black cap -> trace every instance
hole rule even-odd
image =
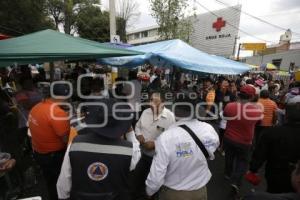
[[[108,138],[115,139],[119,138],[128,131],[131,126],[132,122],[134,116],[131,108],[128,103],[124,102],[120,102],[114,99],[103,99],[96,101],[94,105],[88,105],[86,108],[87,114],[85,120],[87,127],[83,130],[85,133],[92,132],[100,136]],[[100,127],[92,127],[97,124]]]

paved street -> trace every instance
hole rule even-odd
[[[210,161],[209,164],[211,170],[213,175],[208,185],[208,200],[231,200],[229,196],[230,194],[230,188],[229,183],[228,181],[224,179],[223,173],[224,163],[224,157],[219,154],[221,153],[217,152],[216,153],[216,158],[214,161]],[[30,192],[23,197],[43,195],[43,200],[47,200],[46,191],[46,189],[42,180],[40,176],[39,177],[39,182],[37,186]],[[242,186],[241,191],[242,194],[246,194],[250,192],[254,187],[252,186],[248,183],[244,181]],[[254,188],[257,190],[265,191],[265,184],[264,182],[259,186]]]
[[[228,181],[224,179],[223,171],[225,162],[223,156],[221,156],[219,152],[216,152],[216,157],[214,161],[210,161],[209,164],[211,170],[213,175],[208,185],[208,200],[230,200],[230,186]],[[265,185],[264,181],[260,186],[254,187],[250,184],[248,182],[244,181],[241,189],[241,193],[244,194],[250,193],[252,188],[253,189],[263,191],[265,190]]]

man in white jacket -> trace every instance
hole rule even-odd
[[[198,120],[194,118],[186,118],[180,120],[159,136],[155,143],[155,149],[156,153],[153,159],[150,172],[146,181],[146,190],[148,195],[151,196],[160,190],[159,195],[159,200],[207,200],[206,184],[210,181],[211,173],[208,167],[207,159],[214,159],[214,152],[219,145],[219,140],[218,135],[212,126],[207,123]],[[177,106],[176,109],[176,117],[185,117],[188,109]],[[200,140],[200,145],[198,140],[196,139]]]

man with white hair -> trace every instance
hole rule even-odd
[[[135,189],[133,199],[142,199],[144,200],[146,196],[145,191],[145,181],[149,172],[153,158],[155,154],[155,142],[158,136],[170,127],[175,121],[175,116],[170,110],[165,107],[165,95],[163,91],[154,91],[150,96],[150,108],[144,110],[141,116],[136,125],[135,130],[137,138],[141,145],[141,149],[142,155],[140,160],[134,172],[133,181],[133,188]]]

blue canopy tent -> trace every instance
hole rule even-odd
[[[135,67],[144,64],[148,63],[156,66],[165,67],[170,67],[174,66],[182,68],[188,70],[196,71],[205,73],[218,74],[229,74],[227,75],[242,74],[252,69],[248,65],[218,56],[210,55],[199,50],[194,48],[180,40],[176,39],[172,40],[158,42],[149,44],[136,46],[127,48],[127,49],[136,51],[145,52],[145,55],[130,56],[109,58],[104,58],[99,60],[100,63],[115,66],[120,66]]]
[[[102,43],[110,47],[121,48],[125,49],[126,48],[133,47],[133,45],[125,43],[118,43],[104,42],[106,43]]]

